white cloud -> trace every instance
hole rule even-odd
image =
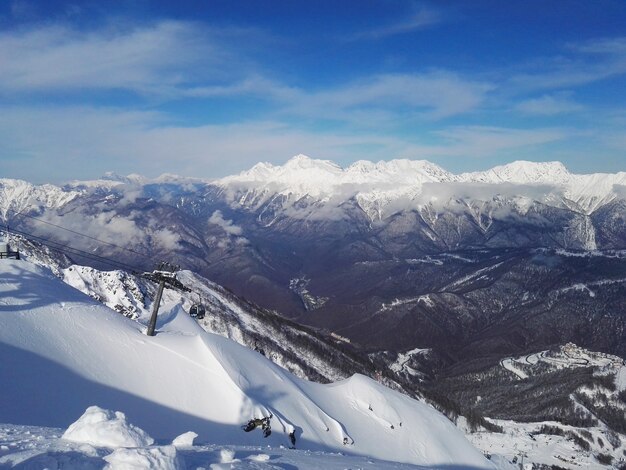
[[[346,119],[356,122],[362,121],[358,113],[369,113],[392,112],[392,116],[397,119],[398,114],[402,112],[412,112],[429,118],[438,119],[469,112],[481,105],[487,92],[493,87],[489,83],[469,81],[449,72],[439,71],[420,74],[391,74],[374,76],[339,87],[315,93],[292,93],[289,104],[284,112],[332,119]]]
[[[535,129],[523,129],[477,126],[457,126],[435,133],[445,141],[441,144],[426,146],[417,145],[410,149],[411,155],[426,158],[440,156],[485,157],[511,150],[531,146],[545,144],[565,139],[568,135],[567,130],[553,128]]]
[[[217,97],[252,96],[276,103],[279,107],[278,114],[338,120],[375,125],[381,121],[391,121],[397,118],[399,112],[410,112],[429,118],[439,119],[472,111],[483,103],[486,93],[494,86],[485,82],[471,81],[452,73],[444,71],[407,74],[391,74],[371,76],[360,80],[314,92],[294,87],[257,75],[226,85],[216,85],[193,87],[184,91],[185,95],[197,97]]]
[[[228,235],[240,235],[243,233],[243,229],[239,226],[235,225],[232,220],[224,219],[222,212],[219,210],[215,210],[211,216],[208,221],[212,224],[217,225],[223,229]]]
[[[537,59],[531,64],[526,66],[527,71],[514,75],[509,83],[519,89],[554,89],[575,87],[626,74],[626,37],[617,37],[570,45],[568,49],[569,55],[541,59]]]
[[[54,25],[43,28],[0,33],[0,60],[2,67],[0,78],[0,92],[25,92],[59,90],[70,91],[100,89],[120,89],[162,94],[175,92],[176,88],[192,78],[180,72],[190,65],[195,65],[194,73],[202,75],[211,67],[211,77],[223,77],[225,73],[215,71],[227,69],[226,64],[232,62],[231,71],[238,64],[222,45],[212,44],[206,31],[191,23],[165,21],[154,25],[133,28],[113,27],[85,32],[58,25]]]
[[[577,112],[583,109],[583,106],[569,99],[569,94],[565,93],[560,93],[552,95],[544,95],[540,97],[527,100],[520,102],[516,107],[516,109],[526,114],[541,115],[545,115],[547,116],[560,114]]]
[[[355,40],[364,39],[378,39],[390,36],[394,36],[400,34],[404,34],[424,29],[439,23],[442,21],[442,15],[437,11],[431,8],[423,7],[416,12],[411,14],[408,19],[402,19],[396,22],[354,34],[351,39]]]

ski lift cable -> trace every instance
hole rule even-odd
[[[42,237],[19,230],[12,229],[12,232],[18,234],[23,235],[25,238],[39,241],[64,254],[69,255],[77,255],[86,259],[103,263],[118,269],[123,269],[132,273],[138,273],[141,271],[128,264],[116,261],[78,249],[67,246],[53,240]]]
[[[150,280],[155,281],[155,273],[147,273],[143,270],[135,266],[125,263],[117,261],[82,250],[64,245],[58,242],[17,229],[11,229],[12,233],[18,234],[23,236],[27,239],[33,239],[51,245],[52,248],[67,255],[77,255],[87,259],[105,264],[118,269],[122,269],[134,275],[142,277]],[[184,286],[174,278],[166,280],[168,285],[178,290],[192,292],[192,290]],[[0,227],[0,232],[3,231],[9,234],[8,230]],[[159,272],[157,277],[163,274]],[[204,311],[204,306],[201,307]]]
[[[76,248],[71,247],[45,237],[38,236],[22,230],[16,229],[11,229],[11,232],[23,236],[28,240],[36,240],[42,242],[56,250],[67,255],[77,255],[89,260],[102,263],[117,269],[122,269],[130,273],[150,280],[154,282],[161,281],[163,276],[161,272],[147,273],[133,265],[117,261]],[[193,292],[193,290],[188,288],[174,278],[166,280],[167,287],[182,291]],[[205,307],[201,301],[192,304],[196,311],[196,317],[201,320],[205,315]],[[3,231],[9,234],[9,229],[0,227],[0,232]],[[199,292],[195,293],[200,298]]]
[[[62,226],[27,214],[16,211],[12,209],[7,210],[11,212],[18,216],[29,218],[43,224],[49,225],[66,231],[98,242],[104,244],[123,250],[127,251],[152,260],[155,257],[137,251],[132,249],[120,246],[111,242],[105,241],[89,235]]]
[[[184,292],[192,292],[192,290],[184,285],[174,277],[165,276],[163,272],[159,271],[155,271],[152,273],[142,273],[137,270],[133,266],[118,262],[74,248],[64,246],[59,243],[44,237],[37,236],[21,230],[14,230],[12,231],[25,237],[40,240],[52,244],[55,249],[66,254],[78,254],[88,259],[94,260],[116,267],[121,267],[135,275],[138,275],[146,279],[159,283],[153,311],[146,334],[151,337],[155,335],[156,322],[162,293],[165,287]],[[202,319],[205,315],[205,309],[203,305],[195,307],[202,309],[196,313],[195,318]],[[4,229],[0,227],[0,231],[3,231],[9,234],[8,228]]]
[[[93,261],[97,261],[119,269],[123,269],[132,273],[133,274],[139,274],[143,271],[135,266],[125,263],[117,261],[82,250],[64,245],[62,243],[43,237],[39,236],[17,229],[12,228],[10,232],[22,235],[28,239],[40,241],[67,255],[77,255]],[[1,227],[0,230],[10,233],[9,231]]]

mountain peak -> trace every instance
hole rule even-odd
[[[545,162],[536,162],[520,160],[503,165],[497,166],[482,172],[477,172],[467,173],[460,175],[462,180],[474,182],[497,183],[504,183],[502,182],[525,184],[550,184],[561,185],[570,182],[572,175],[562,163],[557,161]]]
[[[334,171],[337,170],[341,170],[341,167],[335,163],[329,160],[314,159],[303,154],[298,154],[287,161],[283,167],[284,169],[295,170],[301,170],[318,169]]]

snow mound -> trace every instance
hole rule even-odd
[[[109,464],[104,467],[107,470],[116,470],[120,469],[129,470],[181,470],[184,468],[177,454],[175,446],[160,446],[162,447],[138,448],[119,448],[103,459]]]
[[[221,449],[220,452],[220,463],[230,463],[236,461],[235,457],[235,453],[233,450],[229,449]]]
[[[91,444],[96,446],[113,447],[140,447],[152,445],[154,441],[146,432],[127,422],[125,414],[118,411],[114,412],[103,409],[97,406],[90,406],[85,412],[77,421],[70,425],[62,437],[67,440]]]
[[[178,436],[173,440],[172,445],[176,447],[192,447],[194,443],[195,438],[199,436],[196,432],[189,431]]]

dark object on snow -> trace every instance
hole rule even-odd
[[[194,318],[201,319],[205,317],[206,310],[204,306],[205,305],[203,305],[199,303],[194,303],[191,307],[189,311],[189,315]]]
[[[289,432],[289,437],[292,447],[291,445],[291,449],[295,449],[296,438],[295,435],[295,430],[290,433]]]
[[[8,241],[4,241],[0,240],[0,258],[13,258],[19,260],[20,260],[20,255],[19,250],[15,251],[12,250],[10,245],[9,245]]]
[[[246,432],[250,432],[259,427],[261,428],[263,433],[263,437],[268,438],[271,434],[271,430],[270,419],[274,416],[270,414],[269,417],[251,419],[248,423],[242,426],[242,429]]]
[[[158,287],[154,303],[153,304],[153,309],[146,333],[149,336],[155,336],[155,331],[158,313],[164,288],[179,290],[185,292],[191,292],[191,290],[178,281],[175,272],[180,268],[167,262],[161,262],[157,268],[157,269],[150,273],[148,272],[141,274],[142,277],[151,281],[158,283]]]
[[[261,348],[259,348],[255,340],[255,343],[254,350],[264,356],[266,356],[265,351]]]

